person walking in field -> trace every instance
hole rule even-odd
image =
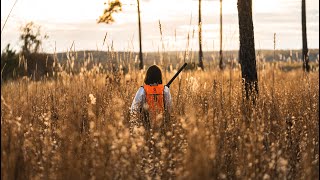
[[[166,157],[162,152],[172,152],[172,140],[169,134],[172,134],[173,130],[172,123],[170,119],[170,114],[172,110],[172,100],[169,88],[171,84],[187,64],[186,62],[176,73],[170,81],[165,85],[163,85],[162,77],[162,73],[159,67],[155,65],[150,66],[147,71],[144,81],[144,85],[139,88],[133,100],[130,110],[131,115],[130,122],[130,131],[133,136],[140,135],[144,136],[146,148],[142,148],[139,155],[141,156],[143,161],[139,162],[142,174],[146,173],[147,177],[152,177],[152,179],[156,179],[156,177],[161,177],[161,179],[172,179],[172,172],[173,164],[171,164],[164,158]],[[140,131],[142,126],[145,130]],[[135,131],[135,127],[137,127]]]
[[[162,78],[162,73],[160,68],[156,65],[153,65],[148,68],[144,81],[144,85],[139,88],[132,103],[130,111],[132,116],[133,116],[136,123],[143,125],[146,130],[150,130],[151,129],[155,130],[165,127],[166,120],[171,111],[172,107],[172,101],[170,92],[169,87],[163,85]]]

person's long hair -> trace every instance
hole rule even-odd
[[[162,73],[160,68],[156,65],[153,65],[149,67],[146,73],[145,79],[144,82],[146,85],[157,84],[162,84]]]

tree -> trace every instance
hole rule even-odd
[[[44,39],[46,39],[49,37],[46,34],[42,36],[40,29],[41,29],[41,26],[37,25],[32,22],[28,22],[25,26],[21,27],[21,31],[20,40],[22,43],[21,52],[22,56],[20,64],[20,66],[23,64],[25,65],[22,72],[20,72],[19,76],[25,76],[32,77],[33,80],[40,80],[42,77],[47,76],[52,76],[53,68],[52,70],[53,62],[53,58],[50,56],[46,54],[42,53],[39,52]],[[22,69],[19,67],[17,67],[14,69]]]
[[[140,61],[139,66],[140,69],[143,69],[143,60],[142,51],[142,47],[141,32],[141,27],[140,12],[140,5],[139,0],[137,0],[137,6],[138,14],[138,18],[139,34],[139,57]]]
[[[37,25],[32,22],[28,22],[28,23],[20,28],[21,30],[20,38],[21,44],[21,50],[18,54],[10,48],[10,44],[7,45],[6,49],[2,52],[1,57],[1,72],[2,82],[11,79],[16,79],[25,76],[32,77],[33,80],[40,80],[43,76],[51,77],[53,74],[53,59],[50,55],[39,52],[42,43],[44,38],[45,39],[49,37],[46,35],[42,36],[40,30],[41,27]]]
[[[32,21],[30,22],[29,22],[24,26],[20,28],[21,30],[20,40],[22,41],[22,53],[25,55],[33,53],[38,53],[43,39],[47,39],[49,37],[45,34],[42,38],[40,31],[41,26],[35,25]]]
[[[98,23],[103,23],[110,24],[114,22],[114,19],[112,15],[115,13],[122,11],[122,4],[119,0],[116,0],[109,2],[108,7],[106,10],[105,8],[102,16],[99,16],[99,18],[97,22]],[[105,2],[104,4],[106,4]]]
[[[240,61],[242,77],[244,81],[246,95],[246,99],[249,99],[249,97],[255,97],[258,93],[258,83],[256,65],[255,47],[254,42],[254,33],[252,17],[252,0],[238,0],[237,5],[238,10],[239,32],[240,45],[239,56],[239,61]]]
[[[199,33],[199,67],[203,70],[204,68],[203,63],[203,59],[202,44],[202,28],[201,13],[201,0],[199,0],[199,19],[198,23]]]
[[[19,75],[20,75],[21,69],[23,68],[19,67],[19,59],[18,55],[14,49],[10,48],[10,44],[7,44],[6,48],[5,48],[1,54],[1,84],[5,81],[9,79],[11,79]]]
[[[220,50],[219,55],[220,53],[219,60],[219,67],[221,70],[225,67],[223,65],[223,61],[222,46],[222,0],[220,0]]]
[[[308,72],[310,71],[309,60],[308,51],[307,40],[306,23],[306,5],[305,0],[302,0],[302,35],[303,51],[302,49],[303,67],[304,71]]]
[[[108,8],[104,10],[103,15],[99,17],[98,22],[99,23],[103,23],[110,24],[114,22],[114,20],[112,16],[113,13],[116,13],[122,11],[122,3],[118,0],[114,0],[108,3],[109,7]],[[139,0],[137,0],[138,21],[139,33],[139,49],[140,47],[139,54],[139,58],[140,62],[139,65],[139,69],[143,69],[143,62],[142,49],[141,32],[141,28],[140,11],[140,4]]]

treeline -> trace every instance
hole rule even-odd
[[[116,51],[118,52],[96,51],[89,50],[87,51],[76,51],[77,60],[81,62],[91,56],[93,57],[93,61],[100,63],[105,63],[106,61],[114,59],[115,62],[116,59],[129,60],[127,59],[134,60],[139,54],[139,52],[132,52]],[[154,62],[154,61],[158,62],[160,58],[165,58],[164,60],[174,64],[178,63],[182,59],[187,62],[191,62],[198,61],[198,51],[188,52],[187,58],[184,51],[169,51],[167,52],[147,52],[143,53],[143,56],[146,61],[147,65]],[[302,53],[301,50],[256,50],[256,55],[262,57],[266,62],[276,61],[289,61],[289,59],[292,61],[301,61],[302,57]],[[218,62],[219,58],[219,51],[204,51],[203,54],[205,62],[214,61]],[[228,51],[223,51],[225,55],[224,56],[226,60],[238,60],[238,50],[230,50]],[[319,60],[319,49],[309,49],[309,57],[310,61],[315,61]],[[67,62],[67,52],[61,52],[56,54],[60,62]]]
[[[117,71],[121,69],[127,72],[129,64],[135,66],[131,68],[139,69],[138,59],[139,53],[137,52],[126,52],[120,51],[116,52],[98,51],[86,51],[66,52],[62,52],[54,54],[50,54],[35,52],[26,53],[13,51],[8,44],[7,46],[1,55],[1,73],[2,81],[6,81],[12,79],[16,79],[25,76],[27,76],[34,80],[40,80],[44,77],[49,78],[53,77],[54,71],[58,69],[59,64],[62,69],[69,70],[72,63],[72,73],[79,73],[81,68],[82,67],[86,66],[86,68],[91,69],[96,65],[103,64],[101,65],[110,64],[108,71],[109,70]],[[198,56],[198,52],[194,51],[186,53],[182,51],[171,51],[167,52],[146,52],[143,54],[145,61],[145,66],[148,66],[154,63],[160,64],[160,59],[162,59],[163,66],[170,70],[170,65],[175,66],[177,64],[185,61],[189,64],[187,68],[192,70],[197,68],[196,64]],[[302,57],[301,50],[257,50],[256,53],[260,60],[264,60],[266,62],[278,61],[291,62],[297,61],[302,62]],[[205,51],[203,55],[204,64],[209,64],[218,66],[219,60],[219,51]],[[232,51],[224,51],[224,55],[227,65],[229,60],[238,62],[238,51],[234,50]],[[311,62],[315,62],[319,60],[319,49],[309,49],[309,58]],[[59,63],[55,68],[54,59]],[[119,66],[121,63],[122,67]]]
[[[53,68],[54,62],[53,58],[50,54],[40,53],[40,50],[43,40],[49,37],[46,35],[42,36],[40,30],[40,26],[35,25],[33,22],[28,22],[25,26],[21,27],[20,41],[21,47],[20,51],[17,52],[10,47],[10,44],[8,44],[1,54],[1,84],[8,80],[12,80],[23,77],[27,76],[33,80],[40,80],[44,77],[52,77],[54,69]]]
[[[4,82],[8,80],[12,80],[26,76],[34,80],[41,80],[44,76],[48,77],[52,77],[53,75],[53,59],[51,55],[42,53],[31,53],[27,54],[19,53],[10,49],[10,45],[9,44],[1,55],[1,82]]]
[[[8,80],[12,80],[23,77],[27,77],[33,80],[40,80],[44,78],[51,78],[59,72],[64,71],[70,74],[76,74],[81,71],[96,68],[96,70],[128,73],[130,69],[140,69],[140,52],[108,51],[75,51],[70,48],[70,51],[50,54],[40,53],[40,50],[43,40],[48,38],[48,35],[41,36],[40,27],[31,22],[21,28],[20,43],[22,48],[18,52],[12,49],[9,43],[1,54],[1,83]],[[169,51],[165,52],[143,52],[144,66],[147,67],[155,63],[161,66],[167,71],[178,68],[176,66],[185,62],[189,63],[186,69],[193,70],[198,68],[197,63],[199,54],[198,51]],[[297,61],[302,62],[302,54],[301,50],[256,50],[256,56],[258,56],[258,60],[268,62],[275,60],[288,62]],[[219,51],[207,51],[203,53],[203,63],[212,67],[219,67]],[[234,65],[239,62],[238,50],[223,51],[226,66]],[[309,49],[309,61],[314,62],[319,61],[319,49]]]

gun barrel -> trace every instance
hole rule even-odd
[[[169,88],[171,84],[180,73],[186,66],[187,64],[188,63],[184,63],[184,64],[177,72],[167,84],[166,86]]]

